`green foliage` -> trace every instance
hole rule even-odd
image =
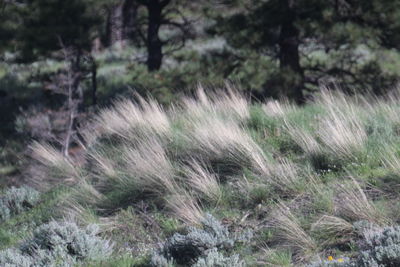
[[[20,33],[22,56],[23,60],[31,60],[40,55],[49,55],[51,52],[59,50],[62,46],[83,49],[90,48],[93,36],[92,33],[93,28],[99,23],[99,18],[97,14],[87,12],[89,11],[88,1],[80,1],[74,0],[70,1],[54,0],[31,0],[27,2],[23,11],[23,27]]]
[[[35,206],[39,200],[40,195],[39,192],[32,188],[28,187],[22,187],[18,188],[12,187],[5,192],[0,198],[0,220],[3,221],[9,219],[10,217],[20,213]]]
[[[215,18],[216,23],[212,25],[210,31],[218,36],[222,36],[227,40],[228,44],[236,48],[234,55],[240,55],[240,51],[256,51],[261,55],[267,55],[276,61],[268,66],[269,71],[273,70],[259,87],[263,96],[275,96],[279,95],[292,96],[293,85],[300,83],[304,89],[311,91],[317,90],[320,83],[329,83],[333,80],[350,91],[355,90],[363,91],[370,90],[379,94],[390,88],[395,82],[396,75],[390,74],[379,55],[387,48],[397,48],[398,44],[392,41],[399,39],[398,30],[400,26],[397,19],[400,15],[400,6],[396,0],[378,1],[369,1],[367,5],[364,1],[340,2],[318,1],[257,1],[226,1],[234,7],[228,15],[224,12],[210,11],[211,17]],[[231,68],[231,73],[236,72],[242,68],[242,62],[254,61],[250,55],[241,60],[237,59],[223,68],[227,69]],[[284,39],[292,35],[292,50],[286,50]],[[384,18],[378,14],[388,14]],[[310,38],[314,41],[309,42]]]

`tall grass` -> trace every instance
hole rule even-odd
[[[316,249],[316,245],[314,241],[303,229],[300,225],[298,220],[291,212],[288,206],[282,203],[278,203],[277,207],[273,214],[272,226],[276,228],[277,232],[276,236],[277,240],[286,246],[290,247],[295,254],[298,261],[302,261],[307,259],[314,253]]]
[[[216,174],[211,172],[210,169],[203,165],[206,165],[200,162],[193,159],[189,163],[187,167],[186,165],[183,171],[185,176],[186,176],[188,185],[196,191],[196,193],[200,195],[200,197],[206,198],[207,200],[217,202],[222,196],[222,191],[219,184],[219,180]]]
[[[368,199],[361,187],[359,183],[354,179],[351,180],[353,181],[340,185],[339,189],[339,193],[337,203],[337,209],[340,216],[352,221],[357,221],[364,220],[375,223],[379,225],[385,225],[389,224],[389,220],[385,217],[383,213],[376,208]]]
[[[189,126],[190,129],[186,135],[188,145],[194,152],[194,154],[203,158],[221,162],[227,166],[227,168],[235,167],[242,167],[252,168],[263,173],[269,173],[269,169],[267,157],[258,145],[247,133],[244,129],[232,120],[225,120],[215,117],[211,117],[206,120],[202,120],[192,121]]]
[[[234,119],[240,121],[246,120],[249,116],[249,103],[232,85],[228,84],[225,91],[212,91],[206,92],[202,85],[198,85],[196,92],[196,98],[192,98],[186,97],[182,98],[183,111],[192,118],[198,119],[210,116],[222,116],[226,118]]]
[[[147,101],[140,97],[138,97],[138,102],[136,103],[130,100],[121,100],[115,103],[114,107],[105,109],[100,112],[98,116],[96,116],[94,129],[96,129],[98,135],[105,134],[113,134],[117,135],[125,140],[133,141],[149,134],[164,137],[169,135],[170,131],[170,122],[167,114],[161,106],[156,102],[152,100]]]
[[[314,236],[324,248],[339,242],[346,242],[355,236],[352,223],[361,220],[380,225],[391,224],[391,219],[378,209],[374,199],[368,196],[356,180],[344,180],[343,173],[349,169],[365,177],[357,177],[357,181],[367,181],[379,185],[381,176],[391,172],[398,175],[400,171],[400,162],[397,149],[400,138],[396,126],[400,121],[398,111],[398,99],[373,99],[349,97],[342,93],[323,90],[314,102],[309,103],[310,109],[294,106],[287,102],[268,101],[257,114],[257,121],[252,124],[249,111],[252,105],[231,86],[222,92],[208,92],[200,86],[195,97],[187,97],[170,109],[165,109],[153,100],[121,100],[112,107],[99,112],[92,122],[91,129],[86,130],[85,162],[77,162],[64,156],[49,145],[36,143],[32,146],[35,158],[48,169],[48,176],[75,186],[66,204],[68,214],[78,220],[95,220],[97,216],[107,216],[129,206],[139,207],[147,212],[144,216],[150,221],[161,214],[172,217],[188,224],[198,224],[206,211],[221,212],[222,216],[237,218],[244,216],[258,228],[265,226],[263,220],[270,215],[272,231],[277,240],[268,240],[273,245],[282,244],[293,252],[296,265],[309,259],[318,251]],[[331,171],[331,163],[339,159],[341,167]],[[369,162],[378,162],[374,173],[370,172]],[[277,129],[276,133],[264,134],[265,129]],[[296,213],[287,206],[299,208]],[[314,164],[316,159],[321,161],[320,165]],[[389,126],[380,128],[387,121]],[[284,255],[286,261],[290,253]]]

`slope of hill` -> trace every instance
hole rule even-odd
[[[282,101],[252,104],[228,85],[224,90],[210,93],[199,87],[196,98],[182,98],[177,105],[165,109],[152,99],[121,100],[112,107],[99,112],[84,132],[85,144],[83,148],[84,160],[76,161],[67,158],[49,145],[36,143],[32,145],[34,157],[43,175],[32,177],[30,182],[42,193],[40,199],[31,204],[28,193],[4,193],[0,200],[0,204],[8,210],[7,216],[0,213],[0,264],[13,263],[16,258],[28,266],[45,262],[59,266],[61,259],[66,259],[62,264],[82,266],[361,266],[397,266],[400,261],[399,197],[400,157],[400,103],[397,90],[386,97],[348,96],[336,91],[322,90],[315,100],[301,107]],[[80,230],[75,226],[70,226],[71,221],[83,229],[92,224],[100,226],[97,231]],[[77,236],[76,231],[86,231],[81,240],[69,240],[68,236]],[[47,232],[58,232],[57,245],[47,240],[53,236]],[[43,251],[50,251],[49,257],[43,258]],[[31,249],[33,243],[41,249]],[[94,251],[81,248],[96,247]]]

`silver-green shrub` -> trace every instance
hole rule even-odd
[[[13,249],[7,249],[5,250],[0,252],[0,266],[7,267],[29,267],[33,265],[32,260],[33,259],[29,256],[23,255],[19,250]]]
[[[229,250],[233,247],[236,241],[248,241],[252,236],[251,232],[237,236],[230,234],[227,228],[211,215],[207,214],[201,223],[202,224],[202,228],[189,227],[187,233],[185,234],[176,233],[163,244],[159,251],[155,252],[159,256],[153,256],[151,263],[154,267],[158,265],[153,259],[159,259],[159,257],[163,257],[169,261],[174,261],[179,264],[193,264],[197,262],[199,258],[204,257],[213,249]]]
[[[25,210],[29,209],[36,205],[39,200],[40,196],[39,192],[32,188],[28,187],[22,187],[18,188],[14,187],[9,188],[4,194],[0,196],[0,222],[8,219],[12,216],[20,213]]]
[[[10,264],[7,266],[29,266],[33,267],[50,266],[72,266],[80,261],[89,260],[102,260],[107,258],[112,252],[112,246],[108,241],[104,240],[97,236],[99,228],[93,224],[81,230],[75,223],[65,222],[60,223],[54,221],[39,227],[35,230],[31,239],[25,241],[18,249],[6,250],[0,253],[0,266]]]
[[[111,254],[112,248],[108,241],[103,240],[97,236],[99,229],[97,225],[91,225],[81,230],[75,223],[65,222],[61,223],[54,221],[39,227],[39,228],[34,231],[33,238],[21,246],[21,251],[30,255],[35,255],[37,251],[44,250],[48,250],[49,254],[55,252],[55,255],[62,255],[64,254],[78,260],[89,259],[94,259],[99,260],[104,259]]]
[[[241,267],[245,266],[244,261],[240,260],[238,255],[232,255],[228,257],[225,256],[221,253],[215,248],[212,249],[212,250],[208,252],[207,256],[203,258],[201,258],[191,267]]]
[[[360,253],[358,260],[358,266],[373,267],[393,267],[400,266],[400,226],[396,226],[392,227],[386,227],[379,230],[375,229],[370,231],[365,234],[365,248]]]

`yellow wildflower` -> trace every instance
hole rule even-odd
[[[337,260],[337,261],[341,263],[342,262],[344,262],[344,259],[340,258]]]
[[[328,256],[328,261],[333,261],[333,256]]]

